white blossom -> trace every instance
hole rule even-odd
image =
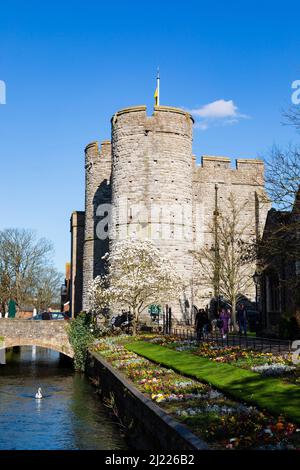
[[[98,277],[91,283],[88,293],[89,304],[91,311],[100,312],[105,308],[113,306],[130,309],[134,317],[133,322],[134,333],[138,322],[140,314],[146,307],[152,304],[163,304],[180,297],[182,287],[174,268],[169,260],[161,256],[159,249],[154,245],[153,241],[146,239],[142,239],[135,238],[129,238],[116,242],[111,253],[104,256],[107,264],[108,274],[104,276]]]
[[[251,369],[252,371],[257,372],[263,375],[264,376],[279,376],[292,371],[296,369],[295,367],[286,365],[284,364],[274,363],[272,364],[267,364],[259,366],[253,366]]]

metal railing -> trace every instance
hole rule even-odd
[[[291,351],[292,341],[288,340],[284,340],[267,338],[248,335],[230,334],[224,338],[220,333],[216,332],[205,334],[203,334],[201,338],[197,337],[197,333],[191,329],[177,328],[170,328],[169,334],[177,336],[182,340],[196,341],[200,343],[211,343],[221,347],[239,347],[246,350],[246,349],[264,352],[277,353],[285,353]]]

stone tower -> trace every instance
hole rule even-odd
[[[98,142],[93,142],[88,145],[85,150],[85,225],[83,255],[83,295],[82,306],[83,310],[88,310],[87,297],[87,291],[89,283],[98,275],[103,272],[103,264],[102,257],[108,249],[108,240],[104,241],[98,238],[96,234],[97,224],[101,218],[97,214],[97,209],[100,204],[109,203],[111,199],[111,189],[110,185],[111,167],[111,145],[110,141],[103,141],[99,150]]]
[[[178,305],[173,305],[173,313],[177,318],[184,317],[191,301],[190,287],[192,278],[192,258],[190,251],[193,247],[193,230],[192,211],[193,189],[192,132],[193,120],[190,114],[180,109],[164,106],[155,106],[153,116],[147,116],[145,106],[122,109],[112,117],[112,202],[115,209],[112,219],[112,234],[111,249],[113,255],[114,240],[122,239],[134,233],[140,237],[152,238],[164,257],[169,257],[177,271],[188,287],[186,299],[182,298]]]
[[[123,109],[115,113],[111,121],[112,141],[103,141],[99,149],[98,142],[93,142],[85,148],[86,189],[85,194],[85,216],[80,225],[84,236],[83,247],[78,246],[77,254],[83,251],[83,265],[81,269],[77,255],[78,269],[73,268],[74,273],[82,271],[82,309],[88,311],[87,290],[90,282],[104,271],[103,255],[109,250],[113,256],[116,241],[133,235],[153,240],[163,256],[169,258],[186,287],[178,300],[171,305],[174,319],[181,321],[191,320],[192,305],[203,308],[208,304],[213,295],[211,287],[206,286],[198,271],[191,251],[205,245],[212,246],[214,240],[211,225],[218,210],[227,216],[229,195],[233,195],[238,203],[243,206],[243,222],[248,224],[247,235],[249,239],[257,238],[262,234],[270,204],[266,196],[264,186],[264,162],[252,159],[237,159],[235,169],[231,165],[231,159],[226,157],[203,156],[200,165],[196,165],[196,158],[192,153],[192,140],[193,118],[184,110],[166,106],[156,106],[152,115],[147,115],[146,106],[136,106]],[[110,212],[109,237],[99,238],[99,224],[103,229],[107,212]],[[255,301],[255,287],[253,283],[242,293],[251,301]],[[82,239],[74,221],[73,244]],[[254,262],[249,268],[250,278],[255,271],[256,267]],[[106,213],[103,205],[111,203],[111,207]]]

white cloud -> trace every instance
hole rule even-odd
[[[197,128],[204,130],[212,126],[226,125],[230,125],[234,124],[238,122],[242,119],[249,118],[249,116],[242,114],[238,112],[238,107],[234,104],[233,100],[227,100],[221,99],[207,104],[197,109],[193,109],[189,111],[195,119]]]

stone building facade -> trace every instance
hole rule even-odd
[[[71,240],[71,261],[70,272],[71,276],[70,287],[70,308],[71,316],[74,317],[76,313],[80,312],[82,308],[83,274],[83,253],[85,230],[85,211],[74,211],[71,216],[70,224]]]
[[[211,222],[214,216],[216,193],[220,210],[226,211],[229,194],[233,194],[241,204],[247,201],[244,216],[248,222],[248,237],[258,237],[263,230],[269,206],[264,189],[264,168],[263,161],[238,159],[233,169],[229,157],[203,156],[198,166],[192,151],[193,127],[193,117],[184,110],[166,106],[156,106],[151,116],[147,115],[146,105],[123,109],[114,114],[111,121],[111,141],[105,141],[99,146],[97,142],[90,143],[85,150],[85,168],[86,176],[84,238],[82,242],[83,263],[81,268],[73,253],[72,258],[78,267],[71,270],[77,273],[78,279],[82,277],[82,309],[88,310],[87,289],[90,281],[104,270],[102,256],[109,250],[113,253],[115,241],[131,235],[153,239],[163,255],[170,258],[176,271],[187,287],[185,293],[172,305],[174,317],[179,321],[188,319],[194,304],[200,307],[205,306],[212,294],[206,287],[194,289],[195,262],[191,251],[212,242]],[[254,283],[244,295],[253,300],[255,296]],[[72,279],[73,299],[77,288]],[[78,306],[73,305],[73,309],[77,314]],[[77,231],[70,229],[74,237]],[[107,234],[107,222],[109,227],[109,238]],[[255,271],[255,265],[250,270]]]
[[[261,261],[261,274],[259,280],[259,296],[260,310],[262,314],[262,324],[263,328],[266,333],[294,339],[299,338],[300,328],[300,245],[299,237],[300,215],[300,188],[296,195],[293,207],[289,210],[284,211],[273,209],[270,210],[267,218],[263,238],[265,249]]]

